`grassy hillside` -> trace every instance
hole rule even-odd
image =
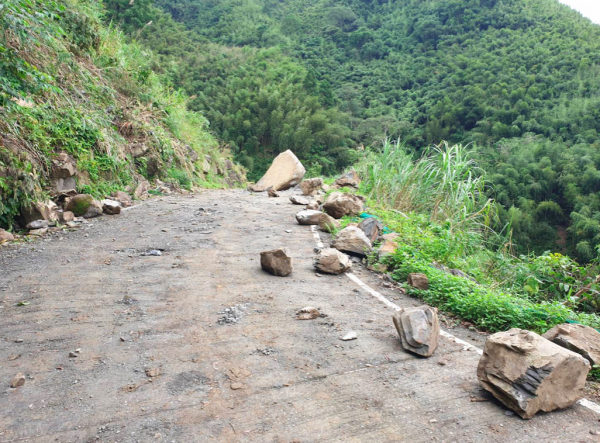
[[[0,24],[4,31],[0,36],[0,136],[0,227],[11,227],[23,206],[27,206],[33,200],[45,198],[51,191],[52,161],[64,152],[77,162],[77,189],[100,197],[136,184],[139,180],[159,178],[188,189],[195,185],[221,186],[234,180],[221,176],[228,153],[208,130],[208,122],[201,114],[188,111],[186,94],[174,90],[155,68],[156,57],[153,52],[134,43],[127,43],[118,27],[104,25],[102,21],[102,5],[94,1],[9,0],[0,6]]]
[[[259,175],[266,163],[261,160],[289,147],[296,148],[304,161],[327,173],[352,161],[356,145],[379,145],[383,137],[398,138],[418,156],[427,146],[445,140],[470,146],[482,168],[490,173],[487,194],[500,204],[495,230],[511,229],[519,252],[554,250],[575,255],[584,262],[595,258],[600,241],[600,203],[595,196],[600,190],[599,172],[600,90],[600,28],[556,0],[395,0],[391,1],[337,0],[244,0],[146,0],[129,7],[127,0],[112,0],[107,4],[119,6],[119,20],[128,21],[137,34],[168,52],[174,34],[166,27],[151,29],[152,3],[159,6],[187,28],[186,37],[197,42],[195,55],[184,55],[185,62],[175,81],[196,97],[191,108],[204,111],[221,136],[230,142],[235,154]],[[316,107],[315,122],[299,115],[295,103],[303,110],[306,99]],[[145,2],[144,28],[135,27],[136,8],[142,10]],[[275,116],[275,122],[265,121],[263,109]]]

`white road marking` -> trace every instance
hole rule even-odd
[[[383,295],[366,284],[358,276],[348,271],[345,275],[363,289],[390,308],[397,311],[402,308],[389,300]],[[454,342],[463,346],[463,350],[470,350],[475,351],[478,355],[483,355],[483,349],[477,347],[455,336],[444,330],[440,330],[440,335]],[[580,405],[596,413],[600,414],[600,405],[584,398],[576,402]],[[323,248],[324,247],[319,234],[315,226],[311,226],[314,238],[319,248]]]

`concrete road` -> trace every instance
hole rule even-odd
[[[297,225],[293,216],[301,207],[291,205],[286,198],[270,198],[241,191],[207,191],[199,195],[152,199],[117,216],[94,219],[78,231],[61,233],[26,245],[0,248],[0,442],[548,442],[588,442],[600,439],[591,433],[600,430],[599,415],[580,405],[525,421],[511,414],[479,388],[475,373],[479,354],[444,337],[434,356],[426,360],[403,352],[391,320],[392,309],[346,276],[317,276],[312,265],[315,242],[311,228]],[[273,277],[260,270],[259,251],[282,246],[290,248],[296,267],[290,278]],[[357,265],[353,274],[394,303],[406,307],[420,304]],[[449,332],[481,348],[485,336],[456,326]],[[306,306],[318,307],[325,316],[311,321],[296,321],[295,312]],[[14,374],[21,372],[28,377],[23,388],[8,388]],[[345,343],[339,338],[352,329],[359,339]],[[161,250],[161,256],[146,255],[150,250]]]

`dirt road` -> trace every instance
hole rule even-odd
[[[309,227],[296,225],[294,214],[300,209],[285,198],[270,198],[241,191],[208,191],[192,197],[168,197],[151,200],[118,216],[93,219],[84,228],[25,245],[0,248],[0,442],[421,442],[598,442],[599,415],[580,405],[525,421],[512,414],[480,390],[475,373],[479,355],[445,338],[432,358],[423,360],[403,351],[391,321],[392,310],[346,276],[316,276],[312,264],[315,240]],[[281,246],[291,249],[296,268],[289,278],[272,277],[260,269],[259,252]],[[354,275],[398,305],[411,306],[419,303],[386,286],[382,279],[355,265]],[[310,321],[295,321],[295,313],[304,306],[316,306],[327,316]],[[484,337],[456,326],[451,332],[481,348]],[[20,371],[28,376],[24,387],[9,389],[13,376]],[[346,343],[339,338],[352,329],[359,338]],[[147,255],[151,250],[161,250],[162,256]]]

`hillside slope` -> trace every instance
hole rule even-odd
[[[119,30],[102,24],[102,5],[93,1],[10,0],[0,7],[0,24],[4,30],[0,37],[0,104],[2,111],[0,123],[0,227],[12,227],[22,208],[60,189],[64,184],[55,166],[57,159],[70,158],[76,165],[75,185],[78,191],[101,196],[133,186],[141,180],[158,178],[188,189],[195,185],[226,186],[243,181],[243,172],[227,160],[228,153],[208,130],[208,122],[202,115],[186,110],[187,97],[169,86],[154,69],[155,54],[133,43],[127,43]]]
[[[259,176],[267,162],[263,160],[291,146],[314,172],[331,173],[356,159],[355,145],[377,145],[383,137],[399,138],[418,155],[431,144],[444,140],[471,145],[480,166],[489,173],[489,195],[499,203],[495,230],[511,230],[519,252],[554,250],[571,253],[585,262],[594,258],[600,242],[600,202],[594,197],[600,190],[600,160],[598,156],[600,123],[600,28],[556,0],[398,0],[394,1],[266,0],[141,0],[129,6],[127,0],[109,0],[109,10],[118,6],[114,19],[127,22],[140,39],[146,39],[162,53],[179,57],[171,42],[193,39],[196,50],[186,51],[173,81],[195,96],[190,106],[205,113],[221,137],[228,141],[237,157]],[[165,26],[165,18],[147,25],[156,15],[154,3],[186,26],[187,31],[173,32],[175,25]],[[313,103],[314,120],[300,116],[298,109],[309,109],[302,103]]]

